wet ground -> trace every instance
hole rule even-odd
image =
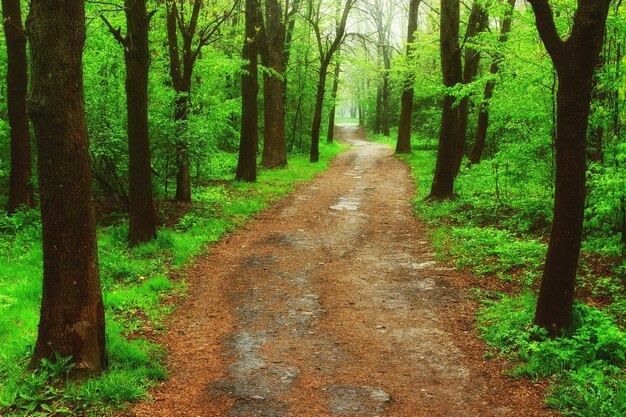
[[[150,417],[167,416],[295,417],[360,416],[434,417],[545,416],[554,415],[542,407],[541,392],[527,381],[510,379],[502,375],[501,363],[484,360],[484,346],[477,340],[473,320],[474,303],[466,297],[472,279],[436,262],[424,227],[411,215],[412,181],[406,166],[392,156],[391,148],[363,140],[362,132],[352,125],[338,126],[337,139],[354,146],[336,158],[328,171],[301,187],[293,196],[264,213],[248,227],[213,247],[189,273],[190,293],[178,310],[170,330],[163,340],[169,352],[171,377],[152,393],[153,401],[138,404],[129,415]]]

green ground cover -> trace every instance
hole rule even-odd
[[[157,240],[134,248],[128,248],[126,243],[127,227],[126,222],[98,228],[98,239],[100,272],[106,309],[107,347],[110,362],[108,370],[98,378],[75,382],[67,380],[68,368],[61,363],[46,363],[34,372],[26,372],[36,337],[41,293],[42,261],[40,218],[37,211],[25,212],[12,217],[0,216],[0,381],[0,416],[100,416],[112,415],[127,402],[145,398],[148,388],[165,377],[163,348],[150,340],[152,334],[166,331],[164,321],[173,308],[163,299],[185,293],[184,273],[179,273],[211,242],[217,241],[226,233],[246,223],[251,217],[294,190],[297,183],[311,179],[327,167],[329,159],[343,149],[339,144],[321,146],[321,163],[309,164],[307,156],[298,155],[291,157],[287,168],[279,170],[260,170],[258,183],[230,182],[236,161],[236,154],[223,154],[219,166],[213,167],[215,182],[194,189],[194,202],[173,226],[160,228]],[[175,272],[179,279],[171,279]]]
[[[626,417],[626,333],[624,327],[626,312],[626,294],[623,290],[624,264],[614,249],[613,237],[600,235],[587,223],[579,274],[578,301],[575,308],[575,321],[567,337],[551,340],[536,327],[532,326],[538,285],[546,251],[551,217],[551,191],[541,173],[519,167],[497,158],[490,159],[470,168],[464,167],[456,182],[456,199],[441,202],[427,201],[437,154],[432,141],[414,140],[413,154],[400,156],[412,169],[416,185],[415,214],[432,227],[431,234],[439,259],[454,264],[458,269],[470,272],[477,277],[476,292],[482,305],[477,316],[477,324],[486,343],[493,348],[493,355],[505,356],[513,364],[507,372],[512,376],[552,381],[546,400],[548,404],[568,416]],[[390,138],[372,134],[373,140],[395,146],[395,131]],[[496,290],[487,281],[496,283]]]

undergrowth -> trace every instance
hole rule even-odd
[[[36,336],[41,295],[42,260],[40,219],[37,211],[21,212],[12,217],[0,216],[0,381],[0,416],[111,416],[126,403],[146,398],[148,388],[165,377],[163,348],[150,341],[152,335],[165,331],[164,319],[173,310],[164,297],[184,294],[185,288],[184,279],[172,279],[172,272],[183,268],[211,242],[215,242],[226,233],[246,223],[253,216],[293,190],[298,182],[308,180],[327,167],[327,163],[310,164],[305,156],[291,156],[288,168],[277,170],[261,170],[255,184],[229,181],[237,156],[229,159],[230,169],[223,169],[217,185],[202,186],[194,190],[194,203],[174,226],[160,228],[154,241],[132,248],[126,247],[127,223],[98,228],[99,266],[106,312],[107,351],[109,356],[109,368],[99,377],[77,382],[68,379],[69,364],[62,358],[55,363],[45,362],[34,372],[27,371]],[[322,161],[327,161],[341,150],[342,146],[324,144],[321,148]]]
[[[493,348],[493,354],[506,356],[514,365],[509,372],[511,376],[553,381],[546,397],[547,404],[568,416],[587,417],[609,417],[626,416],[626,335],[622,326],[626,318],[625,265],[621,259],[617,236],[600,236],[592,218],[587,222],[579,275],[579,302],[575,305],[574,323],[568,334],[561,338],[549,339],[544,331],[532,325],[536,301],[536,293],[546,252],[552,211],[552,189],[545,179],[550,177],[539,169],[525,170],[515,165],[515,158],[507,158],[506,151],[473,167],[463,167],[455,185],[456,198],[445,201],[427,201],[434,172],[436,152],[431,141],[413,140],[413,154],[398,156],[412,168],[416,186],[416,194],[413,201],[416,215],[432,226],[432,239],[439,259],[454,264],[458,269],[473,273],[477,278],[483,305],[478,314],[479,328],[486,343]],[[395,133],[389,138],[374,134],[371,139],[395,146]]]

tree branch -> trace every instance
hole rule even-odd
[[[105,16],[103,14],[99,14],[100,17],[107,26],[109,30],[109,31],[113,36],[117,42],[119,42],[126,50],[130,49],[128,47],[128,39],[122,36],[121,32],[121,28],[115,29]]]
[[[560,62],[565,43],[563,41],[560,37],[556,28],[553,11],[547,0],[529,0],[535,13],[537,30],[548,52],[555,63]]]

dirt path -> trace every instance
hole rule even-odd
[[[468,278],[434,262],[432,250],[421,225],[411,215],[412,182],[406,165],[391,156],[390,148],[361,140],[355,127],[339,126],[338,139],[356,146],[335,159],[330,170],[302,188],[291,198],[265,213],[245,230],[218,244],[190,273],[190,294],[176,313],[176,319],[164,341],[170,355],[171,378],[153,392],[154,402],[137,404],[132,413],[137,416],[267,417],[382,416],[413,417],[460,416],[549,416],[553,414],[543,408],[540,393],[526,382],[506,378],[496,363],[484,361],[482,348],[473,329],[473,304],[465,298]]]

